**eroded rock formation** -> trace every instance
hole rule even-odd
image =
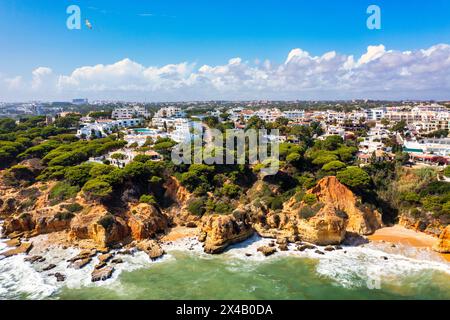
[[[228,215],[212,215],[204,216],[202,220],[201,229],[199,240],[204,242],[204,250],[208,253],[219,253],[225,250],[225,248],[231,244],[243,241],[251,236],[254,232],[250,224],[246,212],[236,211],[232,214]]]
[[[448,225],[442,232],[440,236],[439,237],[438,241],[434,247],[432,248],[436,251],[440,253],[450,253],[450,225]]]

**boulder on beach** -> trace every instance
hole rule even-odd
[[[112,275],[114,271],[114,268],[112,267],[104,267],[106,268],[96,269],[94,270],[91,275],[91,281],[93,282],[104,281],[110,278],[111,278]]]
[[[269,256],[277,252],[277,251],[275,247],[266,246],[262,246],[257,249],[257,251],[262,253],[265,256]]]
[[[149,256],[151,260],[154,260],[164,255],[164,251],[156,241],[152,240],[148,240],[138,243],[137,248],[140,250],[145,252]]]
[[[205,216],[202,219],[201,229],[199,237],[199,241],[204,242],[204,252],[215,254],[225,251],[226,247],[234,243],[240,242],[250,237],[254,232],[249,223],[247,215],[243,212],[236,210],[233,214],[225,215],[219,215],[217,214]]]
[[[26,254],[31,250],[33,246],[32,243],[21,243],[18,247],[7,251],[1,254],[6,257],[10,257],[16,255],[25,253]]]
[[[83,258],[85,259],[80,259],[75,261],[70,264],[71,267],[75,269],[81,269],[91,262],[92,258]]]
[[[105,253],[107,254],[103,254],[99,256],[98,257],[100,263],[105,263],[112,259],[114,255],[110,253]]]

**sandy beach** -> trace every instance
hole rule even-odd
[[[163,241],[161,242],[169,242],[176,241],[181,239],[188,238],[196,237],[198,234],[198,228],[191,228],[180,226],[178,226],[173,228],[159,240]]]
[[[409,229],[399,225],[396,225],[391,227],[386,227],[378,230],[372,235],[368,236],[369,240],[374,242],[381,241],[397,244],[407,245],[418,248],[431,249],[436,242],[437,242],[437,238],[427,234],[413,230]],[[445,260],[450,262],[450,254],[440,254]]]

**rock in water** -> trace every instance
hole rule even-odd
[[[36,263],[37,262],[44,262],[46,259],[43,257],[38,255],[34,255],[36,256],[27,257],[23,260],[32,264]]]
[[[10,240],[5,243],[8,247],[17,247],[21,245],[21,240],[19,238],[15,238]]]
[[[78,260],[81,260],[93,257],[94,256],[98,253],[97,252],[94,248],[94,250],[84,250],[79,253],[79,254],[72,258],[66,261],[70,262],[74,262]]]
[[[100,262],[93,268],[97,269],[101,269],[107,265],[107,263],[105,262]]]
[[[105,263],[109,261],[109,260],[113,258],[113,254],[109,253],[105,254],[103,254],[99,256],[98,257],[98,258],[100,262],[101,263]]]
[[[111,278],[112,275],[114,271],[114,268],[112,267],[107,267],[100,269],[96,269],[92,272],[91,277],[91,281],[93,282],[104,281],[110,278]]]
[[[262,246],[257,249],[257,251],[261,252],[264,256],[269,256],[277,252],[276,248],[267,246]]]
[[[65,281],[66,277],[66,276],[60,273],[55,273],[54,277],[55,276],[57,280],[57,282],[61,282]]]
[[[154,260],[164,255],[164,251],[156,241],[152,240],[147,240],[139,243],[137,246],[138,249],[145,252],[149,256],[151,260]]]
[[[123,263],[123,260],[120,258],[116,258],[110,261],[112,262],[110,263],[115,264],[119,264]]]
[[[315,249],[316,247],[312,245],[308,244],[303,244],[305,245],[301,245],[297,246],[297,250],[300,251],[305,251],[307,249]]]
[[[15,255],[24,253],[28,253],[32,248],[33,247],[32,243],[22,243],[20,246],[14,249],[9,250],[1,254],[4,255],[2,256],[9,257]]]
[[[49,265],[43,268],[42,270],[44,271],[48,271],[53,269],[57,267],[56,266],[55,264],[49,264]]]
[[[72,262],[70,266],[75,269],[81,269],[91,262],[92,259],[90,258],[86,258],[78,260]]]
[[[288,251],[288,245],[286,244],[279,244],[278,247],[280,251]]]

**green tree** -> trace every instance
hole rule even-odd
[[[93,166],[92,164],[88,163],[84,164],[78,166],[70,167],[66,169],[64,177],[66,181],[67,181],[72,185],[76,185],[80,187],[82,187],[91,177],[90,172]]]
[[[407,129],[407,125],[405,121],[403,120],[400,121],[396,123],[391,127],[391,131],[396,132],[403,134]]]
[[[190,213],[197,216],[202,216],[206,211],[205,206],[205,202],[203,198],[199,198],[193,200],[189,203],[187,208]]]
[[[324,165],[323,165],[322,169],[329,172],[333,172],[335,173],[340,170],[345,168],[346,166],[346,164],[340,161],[332,161],[328,163]]]
[[[303,200],[307,205],[311,206],[317,202],[317,196],[313,194],[308,194],[310,193],[303,195]]]
[[[338,180],[342,183],[350,187],[355,188],[364,188],[368,186],[369,186],[371,180],[369,175],[362,169],[358,167],[354,166],[350,167],[349,167],[344,170],[340,171],[337,175]]]
[[[450,166],[447,166],[444,170],[444,174],[445,176],[450,178]]]
[[[286,161],[289,163],[296,163],[301,160],[301,155],[299,153],[295,152],[294,153],[290,153],[286,158]]]
[[[105,199],[109,197],[112,193],[112,188],[110,184],[97,178],[95,179],[90,180],[83,186],[82,190],[87,198],[94,200],[100,201]]]
[[[256,116],[252,116],[247,122],[246,126],[246,130],[251,129],[262,129],[266,128],[266,124],[265,121],[260,118]]]
[[[140,198],[140,203],[144,203],[152,205],[156,205],[158,203],[153,195],[142,195]]]

